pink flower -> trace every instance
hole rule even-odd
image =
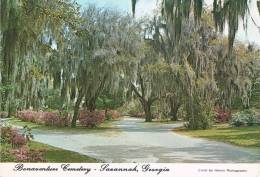
[[[80,124],[86,127],[90,127],[92,128],[97,126],[101,124],[105,119],[105,111],[95,111],[91,112],[86,110],[81,110],[79,114],[79,120]]]
[[[69,114],[63,116],[58,112],[43,112],[29,111],[23,110],[25,111],[21,111],[17,112],[17,118],[18,118],[24,121],[37,123],[40,124],[44,124],[48,126],[52,126],[61,127],[65,126],[69,124],[71,119]]]
[[[26,144],[26,138],[25,137],[21,135],[16,133],[17,134],[14,134],[12,139],[11,142],[12,140],[12,145],[17,147],[18,146],[19,147]]]

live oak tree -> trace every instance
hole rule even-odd
[[[68,1],[60,1],[56,0],[52,1],[30,0],[16,1],[18,0],[2,0],[1,3],[1,77],[1,110],[8,110],[10,116],[12,105],[14,103],[16,84],[16,80],[21,81],[18,77],[22,76],[25,80],[25,74],[29,69],[24,67],[29,63],[25,59],[31,60],[37,53],[37,57],[43,56],[50,51],[51,44],[45,40],[55,39],[57,43],[61,41],[62,37],[61,33],[64,27],[66,26],[70,28],[76,28],[78,20],[78,6]],[[32,64],[28,64],[35,69],[33,71],[37,72],[37,67]],[[16,73],[20,68],[23,73]],[[24,66],[17,69],[16,71],[16,66]],[[25,92],[25,89],[21,88],[21,92]],[[32,84],[33,87],[38,84]],[[29,92],[26,94],[34,94]],[[24,62],[28,63],[24,64]]]
[[[76,123],[79,107],[84,98],[84,107],[91,111],[94,111],[96,107],[96,101],[105,89],[111,91],[111,93],[116,92],[119,88],[119,83],[123,76],[125,64],[127,60],[134,56],[133,48],[135,43],[131,37],[137,35],[135,24],[130,16],[124,16],[114,11],[96,8],[95,6],[89,6],[83,13],[83,19],[86,19],[86,23],[82,25],[81,29],[85,29],[89,32],[86,36],[74,39],[74,52],[78,58],[78,62],[75,75],[78,94],[74,108],[74,113],[72,123],[72,127],[76,126]]]
[[[130,86],[132,89],[137,98],[140,102],[142,106],[145,113],[145,121],[147,122],[151,122],[152,120],[152,116],[151,107],[152,105],[158,98],[156,94],[157,91],[156,86],[158,84],[153,76],[148,72],[148,68],[153,64],[156,62],[158,56],[156,54],[151,48],[150,45],[146,46],[145,41],[143,45],[144,49],[143,48],[144,52],[143,56],[138,56],[140,57],[134,64],[133,71],[134,71],[132,79],[130,81]]]
[[[238,29],[239,20],[241,19],[245,22],[251,14],[249,12],[249,6],[250,0],[223,0],[225,1],[218,0],[214,0],[212,3],[213,11],[212,9],[212,14],[214,18],[215,27],[218,31],[223,32],[225,24],[227,23],[228,33],[228,42],[229,52],[231,52],[234,42],[236,33]],[[161,0],[161,14],[167,19],[167,23],[172,24],[173,28],[172,29],[177,43],[180,39],[180,35],[182,30],[183,24],[185,20],[189,19],[192,13],[194,20],[198,25],[200,23],[203,10],[204,0]],[[131,0],[132,4],[132,10],[134,16],[136,4],[139,0]],[[260,10],[260,1],[253,1],[258,7],[259,12]],[[246,27],[246,25],[243,26]]]
[[[225,108],[232,104],[227,104],[227,100],[233,100],[237,95],[248,101],[248,94],[251,83],[246,82],[251,79],[245,79],[251,76],[250,72],[243,72],[244,77],[241,77],[242,72],[238,71],[241,75],[236,72],[229,72],[232,67],[244,68],[246,70],[250,70],[250,65],[244,63],[243,58],[237,54],[236,49],[231,56],[228,49],[228,43],[224,46],[220,44],[222,42],[221,38],[213,29],[213,25],[209,15],[205,12],[199,25],[195,25],[194,20],[189,20],[184,23],[182,31],[179,37],[182,43],[175,42],[175,33],[171,29],[173,28],[172,24],[166,22],[164,16],[158,16],[146,23],[145,34],[149,37],[150,45],[161,54],[156,56],[157,63],[150,64],[150,73],[148,76],[152,78],[158,78],[153,84],[157,86],[152,92],[161,100],[161,104],[165,105],[173,116],[173,120],[177,119],[178,109],[182,103],[188,115],[189,125],[192,128],[207,128],[212,120],[213,116],[212,111],[212,107],[215,103],[216,99],[222,102],[218,103]],[[228,72],[231,77],[225,76],[220,79],[219,76]],[[228,70],[222,71],[218,71],[225,68]],[[221,42],[216,44],[217,41]],[[222,82],[226,80],[228,82]]]

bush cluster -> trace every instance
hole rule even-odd
[[[79,113],[79,123],[83,126],[91,128],[96,127],[102,123],[105,119],[105,111],[93,111],[91,112],[87,110],[81,110]]]
[[[248,126],[260,125],[260,120],[258,117],[257,119],[256,113],[252,110],[248,109],[248,110],[241,111],[236,113],[232,115],[232,119],[230,121],[230,125],[235,126],[233,127]]]
[[[30,122],[47,125],[48,126],[52,126],[61,127],[68,126],[70,123],[70,119],[71,121],[70,115],[66,114],[67,115],[62,115],[61,113],[57,112],[39,112],[27,110],[23,110],[25,111],[18,111],[16,117],[21,120],[25,121]]]
[[[19,134],[18,134],[17,130],[9,127],[2,127],[1,130],[1,143],[5,143],[13,145],[11,146],[14,147],[20,147],[26,144],[27,142],[26,138],[23,135]]]
[[[27,127],[24,128],[26,133],[24,134],[19,134],[17,130],[10,127],[2,127],[1,130],[1,144],[11,145],[11,149],[2,150],[1,153],[1,158],[6,159],[10,159],[10,158],[18,162],[45,162],[44,158],[43,157],[43,151],[41,150],[33,150],[28,147],[28,143],[30,139],[28,136],[29,134],[32,138],[31,133],[27,133],[28,129]]]
[[[108,110],[106,114],[106,119],[109,120],[118,119],[121,115],[118,111],[114,110]]]
[[[21,162],[45,162],[45,160],[43,156],[43,154],[44,150],[35,150],[31,149],[27,146],[22,146],[21,148],[17,149],[12,149],[11,148],[10,153],[15,157],[16,161]]]
[[[229,121],[231,117],[231,113],[230,111],[226,111],[222,109],[219,107],[215,107],[214,110],[215,115],[215,119],[217,123],[224,123]]]
[[[191,112],[190,105],[187,105],[186,109],[187,113],[188,122],[184,125],[188,128],[191,129],[206,129],[210,128],[213,124],[214,120],[214,113],[212,107],[213,107],[211,102],[208,102],[204,100],[199,100],[197,103],[192,105],[193,109]]]

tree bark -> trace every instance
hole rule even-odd
[[[53,85],[54,89],[60,89],[61,81],[61,74],[59,70],[58,72],[54,73],[53,78]]]
[[[141,77],[142,76],[138,76],[140,77],[141,93],[139,93],[137,89],[133,83],[131,83],[131,86],[134,92],[137,96],[143,107],[145,114],[145,122],[152,122],[152,119],[151,106],[154,101],[158,99],[156,97],[154,98],[145,99],[145,93],[144,88],[143,81]]]
[[[174,98],[170,98],[170,112],[171,120],[173,121],[177,121],[178,119],[178,118],[177,114],[179,109],[181,105],[177,100],[174,100]]]
[[[151,104],[149,102],[145,101],[143,101],[143,108],[145,112],[145,122],[152,122],[152,117],[151,108]]]
[[[92,99],[88,100],[87,105],[87,109],[91,112],[95,111],[96,107],[96,98],[90,98]]]
[[[81,95],[79,95],[76,102],[74,107],[74,111],[73,118],[71,123],[71,127],[75,128],[76,127],[76,123],[78,118],[78,114],[81,102],[82,102],[83,94]]]

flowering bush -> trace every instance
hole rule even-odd
[[[2,127],[1,130],[1,143],[6,143],[10,144],[12,140],[13,135],[16,133],[15,129],[13,129],[10,127]]]
[[[17,118],[18,118],[24,121],[37,123],[40,124],[44,124],[48,126],[52,126],[61,127],[68,126],[70,122],[70,115],[68,114],[62,115],[61,113],[57,112],[44,112],[28,111],[24,110],[26,111],[21,111],[17,112]]]
[[[106,114],[106,119],[109,120],[114,119],[118,119],[121,115],[118,111],[114,110],[108,110]]]
[[[232,120],[231,118],[230,123],[231,125],[237,127],[244,126],[248,125],[246,126],[260,125],[260,121],[256,116],[255,112],[251,110],[246,110],[238,112],[233,115],[232,116]]]
[[[26,144],[27,142],[26,138],[22,135],[18,134],[17,130],[10,127],[2,127],[1,130],[1,142],[11,144],[13,148],[14,147],[20,147]]]
[[[95,111],[91,112],[87,110],[81,110],[79,114],[79,121],[81,125],[86,127],[90,127],[92,128],[97,126],[102,123],[105,119],[105,112],[103,111]]]
[[[26,144],[26,142],[27,142],[25,137],[24,136],[17,133],[15,134],[14,134],[11,140],[11,143],[13,147],[20,147]]]
[[[219,107],[215,107],[214,110],[216,122],[220,123],[224,123],[229,121],[231,117],[231,112],[227,111],[225,111]]]
[[[16,129],[14,129],[10,127],[2,127],[1,130],[1,145],[3,145],[3,147],[8,147],[10,148],[5,148],[1,150],[1,160],[9,161],[26,162],[45,162],[44,158],[43,157],[43,150],[34,150],[29,148],[27,142],[31,140],[32,136],[31,131],[28,127],[24,126],[24,132],[23,134],[19,134]]]
[[[10,153],[15,157],[16,161],[21,162],[45,162],[44,158],[43,157],[43,152],[45,151],[39,150],[34,150],[30,149],[26,146],[22,146],[22,147],[18,149],[14,149],[10,150]]]
[[[55,112],[42,112],[41,115],[42,120],[43,120],[45,125],[50,126],[58,126],[58,127],[62,126],[61,119],[59,115],[59,113]]]
[[[36,122],[37,117],[36,112],[30,111],[18,111],[17,114],[17,118],[18,118],[24,121],[31,122]]]
[[[10,152],[15,158],[17,161],[22,162],[27,162],[29,159],[28,152],[28,148],[25,146],[23,146],[19,149],[11,149]]]

